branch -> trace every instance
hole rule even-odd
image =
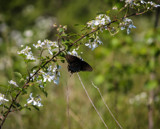
[[[43,65],[41,65],[43,66],[39,68],[33,75],[29,77],[28,81],[23,85],[22,90],[17,93],[16,97],[13,99],[11,104],[9,108],[8,109],[8,110],[5,115],[3,120],[2,121],[0,125],[0,129],[1,129],[1,128],[3,125],[8,115],[11,111],[11,109],[13,106],[13,105],[16,101],[19,96],[22,92],[23,88],[24,90],[28,85],[31,79],[44,67],[50,62],[57,56],[66,49],[61,49],[63,50],[59,51],[50,59]]]
[[[8,109],[8,110],[4,116],[4,118],[1,123],[0,125],[0,129],[1,129],[8,115],[11,111],[12,106],[13,108],[14,101],[15,103],[17,99],[22,92],[23,89],[27,88],[28,85],[31,79],[44,67],[50,62],[57,56],[62,52],[65,51],[65,48],[61,50],[59,48],[59,50],[56,54],[43,65],[41,66],[43,67],[39,67],[39,69],[31,76],[29,78],[25,84],[23,85],[22,90],[18,92],[16,96],[12,101],[12,103],[11,103],[9,108]],[[138,13],[134,13],[130,15],[122,17],[122,18],[116,19],[112,21],[106,25],[104,26],[109,26],[111,24],[128,17],[141,15],[147,12],[148,11],[143,11],[145,12]],[[76,44],[76,43],[84,38],[89,35],[93,33],[94,33],[100,29],[99,26],[98,28],[93,30],[90,32],[84,35],[83,35],[78,39],[74,41],[71,45],[72,46]],[[105,125],[106,127],[108,126],[106,125]]]
[[[135,16],[141,15],[149,11],[147,10],[139,13],[135,13],[128,15],[125,16],[118,19],[116,19],[112,21],[106,25],[104,25],[104,27],[107,26],[111,25],[111,24],[123,19],[126,18],[130,17]],[[81,36],[81,37],[73,42],[70,46],[72,46],[76,44],[76,43],[84,38],[89,35],[99,30],[101,28],[99,27],[86,34]]]

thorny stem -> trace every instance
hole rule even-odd
[[[4,116],[4,117],[0,125],[0,129],[1,129],[9,113],[12,112],[11,109],[19,96],[22,92],[23,88],[24,90],[28,85],[30,81],[41,69],[42,68],[44,67],[56,57],[62,52],[65,51],[65,48],[61,50],[59,48],[59,50],[55,55],[44,64],[43,63],[42,67],[38,67],[40,68],[31,76],[29,78],[25,84],[23,85],[22,90],[17,93],[16,97],[12,100],[12,102],[9,107],[5,115]],[[130,15],[122,17],[123,18],[118,19],[116,19],[107,24],[106,26],[108,26],[113,23],[128,17],[141,15],[147,12],[149,10],[139,13],[134,13]],[[72,46],[77,43],[77,42],[81,40],[87,36],[99,30],[101,28],[97,27],[99,28],[95,29],[88,33],[84,35],[83,35],[78,39],[74,41],[71,45]]]

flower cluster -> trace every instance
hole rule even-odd
[[[157,7],[160,7],[160,5],[156,4],[153,2],[152,1],[145,2],[144,0],[125,0],[126,5],[125,6],[129,5],[130,7],[133,7],[133,6],[140,6],[140,4],[147,5],[145,7],[147,7],[147,9],[150,9],[150,7],[152,7],[152,8],[157,8]],[[149,6],[151,6],[149,7]]]
[[[73,49],[70,53],[69,51],[68,54],[76,56],[78,56],[78,54],[76,50],[80,49],[78,47],[77,49]]]
[[[96,36],[94,35],[92,36],[96,38],[90,39],[89,38],[89,42],[85,43],[85,46],[87,46],[92,50],[93,50],[97,47],[102,44],[102,42],[99,37],[100,36]]]
[[[27,104],[23,105],[26,106],[28,106],[28,104],[32,104],[34,106],[38,106],[39,107],[43,106],[41,103],[41,97],[39,96],[34,97],[36,98],[32,97],[32,94],[34,93],[30,93],[30,95],[28,99],[27,100]]]
[[[31,47],[27,46],[25,47],[27,48],[22,49],[22,50],[17,52],[17,53],[25,56],[27,60],[35,60],[35,56],[34,58],[33,54],[31,50]],[[23,47],[23,46],[22,45],[22,47]]]
[[[0,104],[1,106],[4,102],[8,102],[9,100],[5,98],[5,95],[0,93]]]
[[[58,70],[62,67],[58,65],[57,65],[53,68],[52,64],[51,66],[50,64],[47,69],[45,71],[41,69],[38,74],[33,77],[33,80],[36,80],[37,83],[39,83],[40,87],[43,88],[43,83],[47,81],[51,82],[52,80],[54,84],[58,85],[59,83],[60,72]],[[34,69],[32,74],[31,72],[30,75],[31,77],[35,72],[35,70]]]
[[[41,40],[40,40],[36,43],[38,44],[34,44],[32,45],[36,48],[40,48],[46,50],[48,50],[49,54],[53,55],[53,51],[55,51],[55,48],[58,48],[58,43],[56,41],[44,40],[42,43]]]
[[[145,4],[149,4],[151,7],[155,7],[156,8],[160,7],[160,5],[153,3],[155,2],[150,1],[146,2],[142,0],[141,1],[141,3]],[[148,9],[149,9],[149,8],[148,7]]]
[[[9,81],[8,82],[8,83],[17,87],[18,87],[17,83],[12,80],[11,80]]]
[[[129,4],[129,5],[133,5],[134,4],[134,0],[125,0],[126,5],[125,6]]]
[[[47,72],[42,71],[43,74],[42,75],[44,80],[42,81],[46,82],[48,79],[49,82],[53,81],[54,83],[58,85],[59,83],[60,72],[57,70],[61,68],[61,66],[57,66],[57,64],[53,69],[52,65],[50,65],[47,70]]]
[[[106,27],[103,27],[111,22],[110,17],[104,14],[101,14],[97,16],[95,20],[90,20],[92,21],[87,22],[88,27],[89,27],[93,29],[94,29],[98,27],[100,27],[101,28],[102,26],[102,29]]]
[[[123,30],[127,28],[127,34],[130,34],[130,29],[135,28],[137,28],[133,25],[133,21],[132,20],[128,18],[124,18],[123,20],[124,21],[119,24],[119,25],[122,31]]]

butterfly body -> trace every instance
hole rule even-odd
[[[93,70],[91,66],[86,62],[79,58],[75,56],[67,54],[65,57],[68,63],[68,71],[70,71],[72,73],[83,71],[92,71]]]

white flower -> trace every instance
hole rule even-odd
[[[7,82],[10,82],[8,83],[13,85],[17,87],[18,87],[17,83],[12,80],[11,80]]]
[[[96,26],[100,24],[100,20],[95,20],[94,25]]]
[[[133,4],[133,1],[135,0],[125,0],[125,3],[132,4]]]
[[[39,77],[40,75],[44,78],[40,80],[39,79],[39,78],[36,79],[37,83],[40,83],[38,84],[43,85],[43,82],[47,82],[47,81],[51,82],[52,81],[56,84],[60,83],[59,82],[60,72],[58,70],[62,67],[58,65],[55,65],[54,69],[52,65],[50,65],[49,67],[48,65],[47,71],[43,72],[45,71],[41,70],[39,72]]]
[[[92,45],[92,51],[97,47],[99,46],[94,42]]]
[[[31,48],[28,46],[26,46],[26,48],[21,50],[21,51],[16,52],[19,54],[25,55],[26,57],[26,59],[31,60],[35,60],[34,56],[33,55],[31,50],[30,52]]]
[[[66,30],[67,30],[67,25],[63,26],[63,29]]]
[[[46,50],[47,49],[49,53],[49,54],[53,55],[53,53],[54,49],[59,47],[57,42],[56,41],[44,40],[42,43],[41,40],[38,40],[37,44],[36,45],[34,44],[32,45],[36,48],[42,48]]]
[[[84,46],[87,46],[93,50],[97,47],[102,44],[102,42],[99,37],[100,36],[96,36],[96,39],[95,37],[94,41],[89,40],[89,42],[84,44],[86,45]]]
[[[92,21],[87,22],[88,27],[92,28],[93,29],[97,28],[95,27],[100,27],[101,31],[104,27],[103,26],[111,22],[110,17],[104,14],[99,14],[96,18],[95,20],[90,20]]]
[[[57,77],[57,79],[53,81],[57,86],[59,83],[59,77]]]
[[[44,105],[41,104],[41,100],[40,96],[34,97],[36,98],[32,97],[32,93],[30,93],[30,95],[28,99],[27,100],[27,104],[32,104],[32,105],[40,107]],[[25,105],[26,107],[26,104]]]
[[[126,28],[123,26],[122,25],[121,30],[124,30]]]
[[[154,7],[158,8],[159,6],[160,8],[160,5],[155,5]]]
[[[143,0],[139,1],[143,4],[145,4],[147,3]]]
[[[46,42],[48,48],[51,47],[58,47],[58,43],[55,41],[44,40],[44,42]]]
[[[117,6],[115,6],[111,9],[113,10],[117,10],[118,9]]]
[[[51,72],[49,72],[44,74],[43,73],[44,82],[46,82],[48,80],[50,83],[52,79],[53,81],[55,77],[55,75],[51,75]]]
[[[57,42],[55,40],[54,42],[47,40],[43,41],[47,44],[47,48],[49,52],[49,54],[53,55],[52,51],[53,52],[56,46],[57,49],[59,47]]]
[[[16,52],[19,54],[24,54],[24,55],[30,51],[32,49],[28,46],[26,46],[26,48],[21,50],[21,51]]]
[[[124,18],[122,23],[118,24],[120,25],[120,29],[123,30],[126,28],[127,28],[127,34],[130,34],[130,29],[135,28],[137,27],[133,25],[133,21],[132,20],[128,18]]]
[[[153,1],[148,1],[148,5],[149,4],[153,7],[157,7],[155,8],[160,7],[160,5],[158,5],[152,2]]]
[[[99,22],[103,25],[105,25],[106,22],[104,21],[106,21],[105,18],[102,18],[101,22]]]
[[[51,72],[53,68],[52,69],[52,65],[51,65],[47,68],[48,72]]]
[[[57,67],[57,65],[53,68],[51,64],[47,69],[47,72],[45,72],[41,70],[40,73],[41,73],[43,78],[43,82],[49,81],[50,83],[52,81],[56,84],[58,84],[59,79],[60,75],[60,72],[57,70],[61,68],[62,67],[58,65]]]
[[[40,41],[42,40],[38,40],[37,44],[36,45],[34,44],[32,45],[36,48],[40,48],[38,47],[42,48],[44,48],[42,47],[46,44],[43,42]]]
[[[61,67],[59,64],[57,68],[57,64],[53,69],[53,73],[56,73],[58,69],[62,68]]]
[[[26,53],[26,59],[31,60],[35,60],[35,59],[31,51],[30,52],[29,51],[27,55]]]
[[[78,54],[74,48],[71,52],[68,52],[68,54],[76,56],[78,56]]]
[[[10,100],[6,99],[5,100],[5,95],[0,93],[0,105],[2,105],[5,101],[8,102]]]
[[[39,86],[40,88],[44,88],[44,86],[40,84]]]

